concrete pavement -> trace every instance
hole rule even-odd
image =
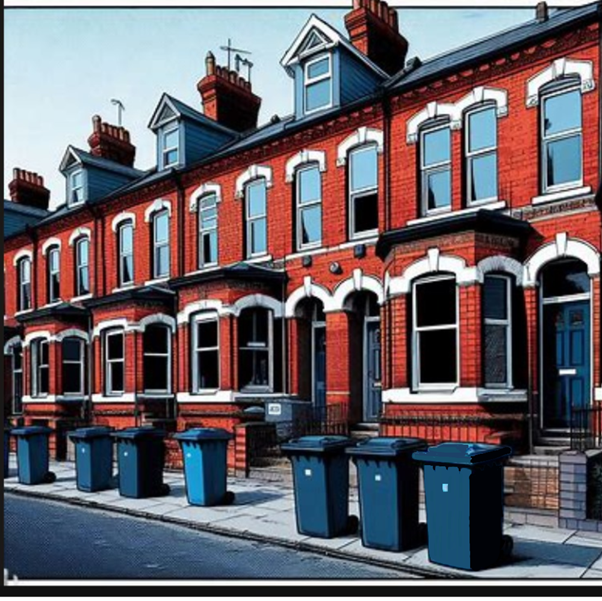
[[[51,468],[57,475],[56,483],[33,486],[20,485],[17,479],[15,458],[11,456],[11,477],[4,480],[4,490],[16,494],[35,496],[182,525],[192,528],[229,536],[264,541],[288,547],[318,552],[333,556],[401,570],[428,577],[508,579],[602,578],[602,534],[527,525],[506,524],[505,532],[514,538],[514,554],[504,565],[478,572],[467,572],[430,563],[426,547],[398,553],[379,551],[363,547],[358,535],[346,536],[325,540],[299,534],[296,529],[294,510],[294,494],[291,488],[246,479],[230,479],[228,488],[237,495],[232,506],[210,508],[192,507],[187,502],[183,474],[167,472],[165,480],[171,487],[170,496],[148,499],[127,499],[120,496],[118,490],[110,490],[98,493],[83,493],[76,489],[74,463],[52,463]],[[352,494],[350,501],[350,512],[359,516],[358,499]],[[422,508],[421,521],[426,519]]]

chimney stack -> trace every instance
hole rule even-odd
[[[13,169],[13,179],[9,184],[10,197],[12,202],[44,210],[48,210],[50,195],[50,191],[44,187],[44,178],[36,173],[17,168]]]
[[[403,69],[408,49],[408,42],[399,32],[398,15],[396,10],[389,7],[385,1],[379,0],[353,0],[353,10],[345,16],[345,24],[351,41],[354,46],[387,73],[392,75]]]
[[[256,128],[262,100],[253,93],[251,83],[243,78],[238,72],[216,64],[215,57],[210,51],[206,58],[206,75],[197,83],[197,88],[201,96],[205,115],[209,118],[230,129],[241,132]]]
[[[542,1],[537,4],[536,9],[536,20],[539,22],[544,22],[548,20],[549,16],[549,11],[547,3],[548,2]]]
[[[93,132],[88,139],[91,154],[116,162],[127,167],[133,167],[134,163],[136,150],[135,146],[131,144],[129,131],[121,126],[115,126],[102,121],[101,116],[95,115],[92,120],[93,122]]]

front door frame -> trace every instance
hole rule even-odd
[[[380,329],[381,321],[380,316],[364,316],[363,329],[363,383],[362,388],[363,392],[362,407],[362,417],[363,421],[370,422],[376,421],[374,417],[367,417],[367,412],[370,402],[370,396],[372,392],[370,388],[370,381],[368,377],[369,349],[368,324],[377,323]],[[382,404],[382,356],[381,359],[381,379],[380,383],[381,395],[381,406]],[[382,351],[382,343],[381,345],[381,353]]]
[[[317,382],[316,365],[316,354],[317,350],[316,345],[316,334],[319,329],[323,330],[325,341],[325,345],[327,344],[326,321],[317,321],[312,318],[311,327],[311,393],[312,403],[314,407],[318,406],[317,402],[316,387]],[[327,373],[326,364],[327,358],[325,358],[324,383],[326,393],[326,385]],[[324,401],[324,408],[326,405],[326,395]],[[327,352],[327,347],[325,350],[325,355]]]

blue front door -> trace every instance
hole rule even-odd
[[[365,322],[365,345],[364,352],[365,356],[364,375],[364,390],[363,419],[367,422],[373,422],[378,419],[381,409],[382,398],[381,373],[381,333],[380,320],[372,318],[368,318]]]
[[[325,325],[321,324],[313,326],[313,350],[314,354],[313,363],[313,398],[314,406],[319,407],[326,407],[326,329]]]
[[[544,305],[543,318],[544,335],[543,340],[543,429],[566,429],[570,427],[571,410],[586,407],[590,402],[591,385],[590,372],[590,301],[579,301],[550,304]]]

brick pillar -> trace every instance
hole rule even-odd
[[[224,317],[220,317],[218,322],[220,333],[220,365],[221,369],[220,380],[220,387],[224,390],[233,390],[233,379],[231,355],[233,351],[232,340],[231,315]]]
[[[230,330],[230,361],[232,378],[231,378],[232,390],[237,391],[239,390],[238,363],[238,324],[237,319],[233,316],[229,316]]]
[[[191,357],[190,336],[190,329],[187,324],[179,327],[177,332],[178,340],[178,347],[177,351],[178,361],[178,388],[175,392],[181,392],[183,393],[190,392],[191,388],[190,375],[190,361]]]
[[[60,381],[61,363],[60,365],[61,354],[59,349],[60,345],[50,340],[48,344],[49,362],[49,386],[48,395],[55,395],[60,394],[61,389],[60,385]]]
[[[602,300],[601,296],[602,290],[600,275],[591,279],[592,291],[592,321],[593,319],[592,330],[593,360],[594,388],[602,388],[602,326],[600,314],[602,310]]]
[[[126,360],[125,367],[125,392],[140,392],[144,390],[143,353],[143,333],[134,331],[125,334],[125,356]]]
[[[390,362],[392,368],[386,383],[386,388],[406,388],[410,386],[410,375],[408,372],[408,353],[411,346],[410,333],[407,327],[407,317],[409,306],[409,296],[405,295],[391,299],[389,303],[391,310],[390,322],[383,331],[383,335],[382,339],[384,343],[383,347],[385,351],[384,358],[386,362]],[[389,351],[387,347],[389,336],[392,340],[391,349],[391,358],[388,357]]]
[[[538,294],[538,289],[534,287],[525,289],[525,311],[527,334],[528,387],[531,391],[530,399],[527,401],[531,404],[530,412],[533,417],[532,422],[529,427],[536,431],[539,422],[540,404],[539,381],[539,364],[538,355],[539,351],[538,336],[538,312],[539,307]]]
[[[233,470],[236,477],[248,477],[249,471],[248,437],[248,428],[253,424],[240,424],[234,427],[234,459],[233,464],[230,459],[230,453],[229,451],[228,466],[229,470]]]
[[[481,307],[481,287],[477,285],[459,286],[459,312],[460,344],[458,360],[460,361],[460,386],[474,388],[482,385],[482,367],[481,336],[482,330]]]
[[[300,387],[301,369],[299,358],[299,322],[296,318],[286,320],[287,330],[288,347],[290,355],[289,366],[289,393],[292,395],[298,395]]]
[[[327,370],[327,388],[326,397],[328,405],[344,403],[348,405],[350,401],[350,349],[348,316],[344,311],[326,313],[326,318]]]
[[[586,519],[587,477],[587,458],[585,454],[577,451],[569,451],[559,455],[559,527],[564,528],[576,529],[580,526],[579,521]]]
[[[104,375],[102,361],[102,341],[100,336],[92,337],[91,346],[92,360],[94,361],[93,378],[94,381],[90,383],[92,394],[103,394],[103,379]]]

